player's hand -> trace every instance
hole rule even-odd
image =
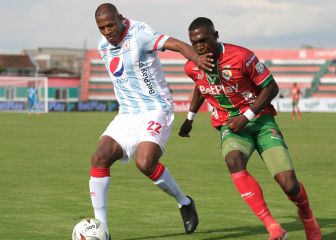
[[[184,137],[190,137],[190,135],[189,134],[192,129],[192,124],[193,120],[190,120],[186,119],[181,126],[179,133],[179,136]]]
[[[243,115],[240,116],[232,118],[229,119],[228,122],[229,129],[233,132],[238,132],[242,130],[249,122],[249,120]]]
[[[208,71],[212,71],[212,69],[215,65],[213,63],[214,59],[212,57],[213,54],[211,53],[208,53],[198,56],[196,64],[198,65],[198,67]]]

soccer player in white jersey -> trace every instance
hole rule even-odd
[[[98,49],[114,86],[114,90],[119,104],[119,113],[108,126],[101,137],[96,150],[91,159],[91,177],[89,182],[91,198],[95,217],[107,225],[107,193],[110,180],[110,166],[118,160],[128,162],[136,151],[135,161],[137,168],[160,188],[176,199],[179,206],[186,233],[193,233],[198,224],[198,218],[193,199],[185,195],[175,181],[166,167],[159,162],[163,149],[172,129],[174,116],[171,96],[156,51],[170,50],[179,52],[202,69],[209,70],[213,67],[211,54],[200,56],[186,43],[159,33],[151,29],[147,24],[127,19],[120,14],[113,4],[105,3],[98,7],[95,13],[96,22],[102,36]]]

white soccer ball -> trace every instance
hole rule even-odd
[[[97,219],[92,218],[88,218],[80,221],[74,228],[72,235],[72,240],[109,240],[109,232],[105,224]]]

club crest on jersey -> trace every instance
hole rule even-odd
[[[110,61],[110,65],[109,65],[111,73],[114,75],[112,76],[119,77],[123,74],[124,70],[124,66],[121,58],[117,57],[115,57]]]
[[[223,69],[221,73],[222,77],[228,81],[229,81],[232,76],[232,71],[229,69]]]
[[[107,50],[108,49],[104,48],[100,50],[99,51],[99,52],[102,58],[106,57],[107,55]]]
[[[232,75],[232,71],[230,70],[231,66],[232,65],[227,65],[223,66],[223,68],[221,72],[221,76],[228,81],[231,79]]]
[[[130,47],[130,40],[128,39],[126,39],[123,44],[123,50],[128,50]]]

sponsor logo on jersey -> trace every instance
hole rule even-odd
[[[197,79],[203,79],[204,77],[204,73],[205,72],[201,71],[197,74]]]
[[[148,89],[148,93],[151,95],[155,94],[155,90],[153,89],[153,85],[150,79],[149,80],[148,69],[143,62],[139,62],[139,67],[141,71],[143,76],[143,80],[146,85]]]
[[[221,84],[215,85],[211,85],[208,87],[206,87],[202,85],[199,86],[199,91],[200,89],[201,94],[220,95],[222,94],[238,92],[238,82],[236,85],[228,86],[226,87]]]
[[[195,71],[200,71],[198,72],[197,73],[197,79],[199,79],[199,80],[204,78],[204,72],[197,67],[193,67],[192,70]]]
[[[264,72],[265,71],[265,67],[263,63],[259,61],[255,66],[256,71],[260,74]]]
[[[115,57],[110,61],[109,68],[110,66],[110,70],[113,75],[113,76],[118,77],[119,77],[123,74],[124,70],[124,66],[122,61],[121,58],[117,57]]]
[[[123,85],[128,82],[128,77],[126,76],[122,76],[122,77],[117,79],[113,79],[112,81],[114,85]]]
[[[253,61],[256,57],[254,53],[252,53],[252,54],[249,58],[245,64],[246,68],[247,67],[252,63],[250,62],[254,62]]]

